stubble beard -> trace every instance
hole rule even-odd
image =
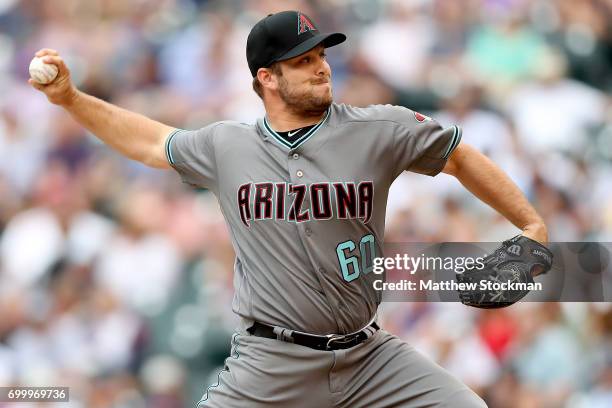
[[[291,90],[288,83],[285,78],[280,77],[279,84],[279,94],[281,98],[292,112],[299,115],[312,116],[322,115],[329,107],[333,101],[333,97],[331,92],[321,96],[316,96],[310,89],[303,91]]]

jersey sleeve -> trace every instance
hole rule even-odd
[[[194,186],[215,189],[216,185],[216,166],[214,150],[214,136],[215,124],[196,130],[190,130],[176,129],[169,134],[166,140],[165,147],[167,160],[170,164],[179,174],[183,182]]]
[[[401,118],[396,118],[397,125],[395,129],[394,141],[395,145],[394,151],[398,173],[404,170],[432,176],[437,175],[444,167],[448,158],[461,141],[462,133],[458,125],[444,128],[436,121],[417,112],[401,107]]]

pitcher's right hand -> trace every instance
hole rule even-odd
[[[62,106],[70,104],[75,98],[78,92],[71,80],[70,72],[63,59],[56,50],[44,48],[36,52],[35,56],[42,58],[44,63],[54,64],[58,69],[58,73],[55,79],[50,84],[40,84],[30,78],[28,82],[32,86],[45,94],[51,103]]]

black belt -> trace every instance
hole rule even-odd
[[[374,322],[358,332],[344,335],[335,334],[327,335],[315,335],[291,330],[258,322],[256,322],[246,331],[255,336],[269,338],[289,342],[319,350],[328,351],[346,349],[356,346],[372,336],[380,327]]]

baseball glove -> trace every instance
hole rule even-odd
[[[551,269],[553,256],[549,249],[534,240],[521,235],[519,235],[506,241],[491,254],[486,256],[483,261],[484,267],[480,269],[473,267],[456,276],[457,282],[469,284],[466,289],[459,289],[459,296],[463,304],[480,308],[499,308],[506,307],[515,303],[521,299],[529,292],[528,285],[517,285],[517,283],[530,284],[534,283],[533,277],[546,272]]]

